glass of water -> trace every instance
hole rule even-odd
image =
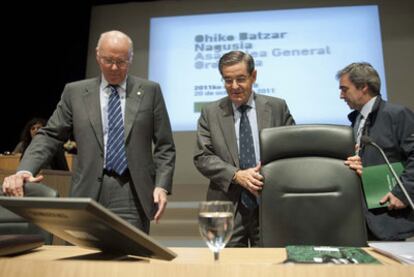
[[[232,234],[234,223],[234,207],[232,202],[226,201],[208,201],[204,202],[201,202],[199,208],[199,230],[202,237],[205,241],[210,250],[214,252],[214,259],[215,261],[219,260],[219,252],[224,248],[226,244],[229,240]]]

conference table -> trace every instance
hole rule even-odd
[[[75,246],[43,246],[28,253],[12,257],[0,257],[0,276],[29,276],[33,277],[64,276],[135,276],[155,277],[160,276],[184,276],[199,277],[210,276],[219,277],[223,276],[274,277],[289,277],[293,276],[308,277],[348,276],[373,277],[387,277],[394,276],[403,277],[414,276],[414,265],[402,265],[367,248],[368,252],[382,262],[382,264],[337,265],[329,264],[320,265],[298,264],[282,264],[286,257],[285,248],[227,248],[222,251],[219,261],[213,261],[213,255],[208,248],[169,248],[179,255],[172,261],[167,261],[129,256],[123,259],[111,259],[100,254],[95,250],[86,249]]]

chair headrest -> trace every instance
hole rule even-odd
[[[344,159],[355,154],[355,145],[352,128],[344,125],[316,124],[311,125],[297,125],[278,127],[263,129],[260,133],[261,160],[263,165],[275,160],[286,158],[315,156],[320,157],[329,157],[339,159]]]

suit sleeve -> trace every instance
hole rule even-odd
[[[58,150],[58,149],[63,147],[63,143],[69,138],[72,124],[70,98],[68,86],[66,86],[62,94],[61,99],[52,115],[49,119],[47,125],[39,130],[32,140],[23,157],[16,171],[25,170],[30,171],[34,176],[46,165],[50,163]]]
[[[170,122],[166,106],[158,83],[155,87],[154,112],[154,127],[153,140],[154,146],[153,155],[156,168],[156,176],[155,185],[164,189],[169,193],[171,193],[173,176],[175,165],[176,152],[175,149]]]
[[[284,126],[295,125],[295,121],[292,115],[291,114],[287,104],[285,100],[282,100],[282,116],[283,120],[282,121],[281,126]]]
[[[231,159],[227,151],[220,151],[213,141],[215,136],[219,136],[220,134],[211,131],[212,127],[209,122],[209,118],[207,110],[203,108],[198,122],[197,135],[197,141],[193,160],[194,164],[201,174],[207,178],[213,183],[219,186],[221,190],[228,191],[230,185],[233,177],[238,168],[231,163],[227,161]],[[221,145],[220,149],[225,147],[225,145]]]
[[[399,148],[403,155],[405,160],[404,164],[404,168],[405,168],[400,177],[402,182],[410,196],[414,202],[414,113],[406,107],[403,111],[398,114],[393,125],[397,127],[395,133],[397,137],[397,140],[400,144]],[[395,186],[392,192],[394,195],[407,205],[409,204],[407,200],[399,186]]]

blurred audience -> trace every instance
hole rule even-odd
[[[15,154],[21,154],[23,155],[27,147],[30,143],[32,139],[37,132],[40,128],[46,125],[46,120],[42,118],[34,118],[27,122],[21,134],[20,140],[18,144],[16,146],[12,153]]]
[[[27,148],[31,142],[33,137],[37,134],[38,130],[46,125],[46,120],[42,118],[34,118],[27,122],[21,134],[20,142],[16,146],[12,153],[13,154],[21,154],[21,158],[22,158]],[[42,168],[46,169],[65,170],[69,170],[68,164],[67,164],[64,152],[63,145],[56,153],[52,159],[52,160],[43,165]]]

